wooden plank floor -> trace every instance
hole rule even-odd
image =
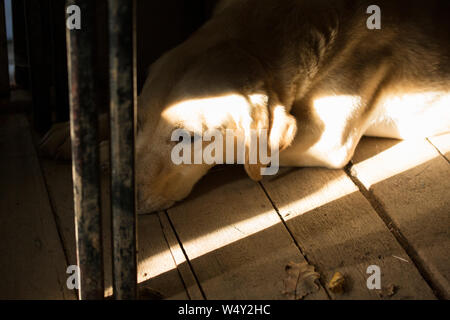
[[[139,266],[138,279],[142,287],[148,287],[157,292],[167,299],[186,299],[190,297],[186,291],[176,266],[174,258],[162,229],[162,225],[158,216],[154,215],[142,216],[138,218],[138,254]],[[42,159],[43,169],[49,188],[49,192],[53,201],[62,236],[70,264],[76,264],[75,240],[71,172],[71,163]],[[109,185],[108,177],[103,173],[102,180],[102,205],[103,227],[104,260],[105,272],[105,296],[110,296],[112,292],[111,276],[112,272],[111,262],[110,223],[110,207],[107,190]]]
[[[235,167],[211,173],[197,185],[191,197],[180,205],[168,210],[168,214],[171,221],[207,299],[283,299],[283,280],[285,276],[285,266],[290,262],[306,262],[303,256],[260,186],[247,178],[242,168]],[[327,295],[322,288],[317,292],[307,298],[326,299]]]
[[[408,253],[413,263],[421,269],[423,275],[439,294],[443,298],[450,299],[450,228],[450,164],[443,156],[445,149],[438,153],[439,143],[435,147],[427,140],[394,142],[389,140],[367,139],[359,145],[353,161],[351,172],[365,190],[382,217],[389,223],[394,234]],[[385,150],[379,153],[375,151],[380,148]],[[381,167],[385,170],[376,170]],[[444,146],[444,141],[439,138]]]
[[[211,172],[198,183],[188,198],[167,211],[139,216],[138,221],[138,275],[141,288],[148,288],[165,299],[287,299],[285,292],[286,267],[288,263],[309,263],[320,276],[318,287],[307,294],[304,299],[424,299],[449,298],[450,263],[449,259],[450,167],[449,160],[450,134],[424,140],[408,142],[369,138],[363,139],[351,164],[344,170],[329,170],[318,168],[283,168],[277,176],[267,177],[259,184],[251,181],[240,166],[221,167]],[[2,235],[9,239],[0,249],[11,256],[15,248],[22,253],[7,268],[1,267],[14,275],[5,289],[11,298],[29,295],[66,299],[74,296],[64,288],[65,275],[49,272],[50,266],[61,268],[75,262],[71,168],[69,163],[41,159],[41,165],[17,160],[15,170],[4,170],[1,183],[2,197],[0,203],[2,211]],[[11,284],[20,280],[25,284],[36,280],[36,275],[27,278],[13,272],[13,263],[20,265],[33,250],[32,243],[25,243],[29,248],[23,251],[18,248],[24,245],[11,233],[28,227],[38,217],[46,217],[45,229],[26,230],[29,237],[45,236],[49,254],[39,256],[46,284],[41,291],[17,289]],[[24,147],[11,143],[3,129],[0,136],[0,146],[9,153],[5,159],[25,159],[23,152],[32,150],[31,138],[9,130]],[[28,190],[40,186],[32,199],[43,198],[28,222],[25,215],[32,205],[22,200],[23,209],[15,209],[13,202],[23,198],[16,190]],[[370,264],[380,266],[382,290],[368,290],[366,283]],[[111,275],[109,233],[105,232],[106,295],[111,295]],[[338,271],[345,275],[344,293],[335,293],[327,286],[331,278]],[[108,193],[101,194],[105,230],[110,230]],[[109,183],[105,175],[102,181],[105,191]],[[19,170],[19,166],[28,166],[22,172],[11,173]],[[395,288],[394,293],[386,294],[388,288]],[[30,181],[32,176],[38,177],[38,182]],[[21,182],[9,182],[19,177]],[[4,212],[16,212],[8,216]]]
[[[375,290],[368,290],[366,283],[368,276],[366,272],[369,265],[378,265],[383,275],[382,285],[388,286],[392,284],[401,289],[393,298],[398,299],[432,299],[433,295],[430,289],[412,264],[398,260],[394,256],[407,259],[407,255],[397,242],[357,187],[342,170],[333,170],[307,168],[290,170],[280,177],[274,177],[263,182],[268,194],[286,222],[293,235],[312,264],[316,265],[325,281],[329,281],[335,272],[340,272],[348,278],[346,293],[336,295],[329,293],[334,299],[379,299],[379,293]]]
[[[37,156],[32,143],[31,134],[26,118],[22,115],[1,115],[0,120],[0,267],[0,299],[75,299],[74,291],[69,291],[66,286],[66,272],[67,264],[63,249]]]

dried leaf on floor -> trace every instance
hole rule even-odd
[[[334,293],[339,293],[339,294],[344,292],[345,281],[345,277],[339,272],[336,272],[333,276],[328,285],[328,288]]]
[[[387,298],[392,297],[396,293],[398,288],[397,286],[393,284],[389,284],[387,287],[383,287],[379,293],[378,293],[381,298]]]
[[[288,299],[296,300],[300,300],[308,295],[318,291],[320,289],[318,281],[320,277],[319,273],[315,272],[315,268],[311,265],[306,262],[296,263],[291,262],[286,265],[285,269],[287,276],[284,280],[284,293]]]

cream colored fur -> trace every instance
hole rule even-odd
[[[141,213],[167,208],[188,195],[194,185],[213,165],[174,165],[170,159],[170,152],[176,142],[170,141],[172,130],[181,128],[198,135],[209,129],[243,129],[253,128],[270,130],[270,141],[278,143],[282,148],[280,163],[285,166],[322,166],[330,168],[342,168],[350,160],[361,137],[365,134],[393,138],[425,137],[450,130],[450,50],[449,45],[450,23],[446,15],[450,8],[448,1],[402,1],[380,0],[375,3],[381,8],[381,30],[366,29],[367,8],[373,2],[362,0],[335,0],[232,0],[221,2],[211,20],[182,44],[164,55],[151,67],[147,81],[139,98],[137,143],[136,148],[137,162],[138,208]],[[246,163],[245,168],[251,178],[258,180],[260,166]]]

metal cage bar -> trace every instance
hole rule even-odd
[[[15,81],[18,86],[28,90],[30,86],[29,79],[29,60],[27,48],[27,33],[26,28],[27,24],[25,14],[25,0],[13,0],[11,3],[12,7],[13,23],[13,35],[14,57],[15,70],[14,71],[15,77]]]
[[[4,1],[1,1],[0,4],[0,97],[9,96],[10,88],[10,83],[8,67],[8,59],[7,38],[6,27],[5,14],[5,10]]]
[[[113,258],[113,286],[115,299],[135,299],[137,295],[136,223],[135,202],[134,153],[136,102],[136,78],[134,50],[135,46],[134,10],[135,6],[134,0],[108,0],[110,81],[110,119],[111,141],[110,149],[111,153],[111,199]]]
[[[78,5],[82,14],[82,29],[66,30],[67,44],[69,83],[71,136],[72,144],[72,167],[74,195],[75,221],[77,252],[77,262],[80,269],[79,294],[79,299],[103,299],[104,293],[103,259],[102,248],[99,163],[98,124],[95,83],[95,46],[95,1],[89,0],[67,0],[67,6]]]

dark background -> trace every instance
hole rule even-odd
[[[29,109],[36,130],[43,132],[49,129],[52,123],[62,121],[67,121],[69,117],[66,45],[66,5],[64,0],[12,0],[12,7],[13,17],[15,72],[15,82],[18,88],[29,90],[32,94],[32,103]],[[182,42],[209,18],[217,0],[166,0],[162,1],[146,0],[136,0],[137,56],[137,89],[139,94],[145,80],[149,66],[165,52]],[[105,112],[108,108],[108,63],[107,0],[95,0],[97,23],[97,35],[96,44],[98,53],[95,73],[97,86],[99,91],[99,108]]]

